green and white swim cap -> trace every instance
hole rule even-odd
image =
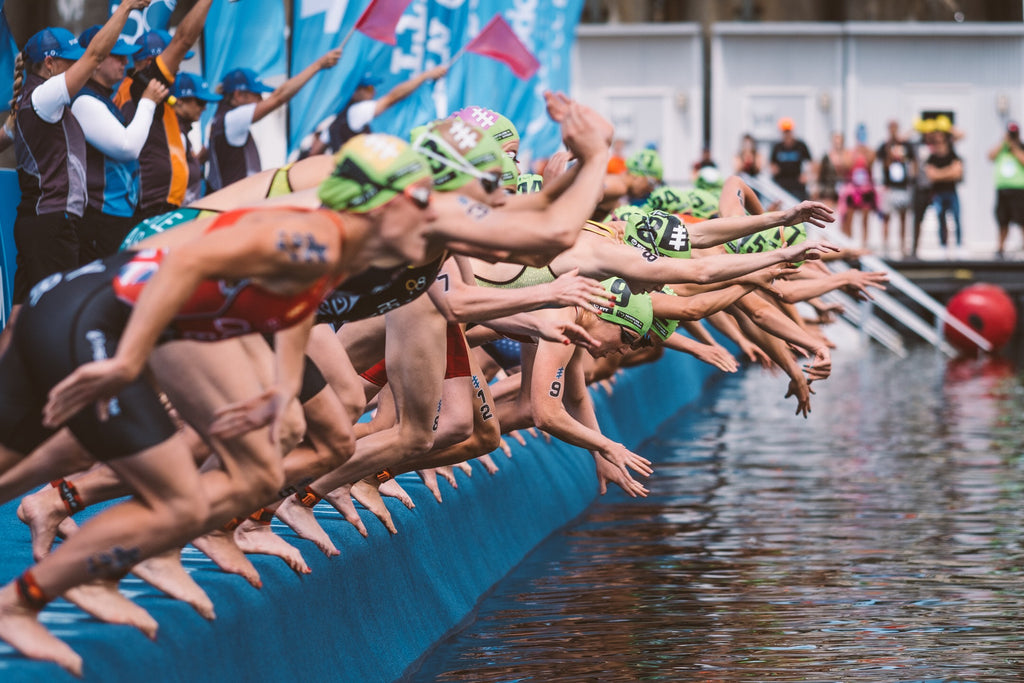
[[[124,239],[119,247],[119,251],[132,248],[147,238],[192,221],[218,214],[220,212],[189,207],[183,207],[169,212],[145,219],[133,228]]]
[[[630,216],[639,215],[643,215],[647,212],[640,207],[628,204],[617,207],[611,212],[606,220],[617,221],[627,221]]]
[[[674,213],[684,213],[698,218],[709,219],[717,215],[719,208],[719,195],[712,191],[700,189],[690,189],[681,194],[684,204],[683,208]]]
[[[626,162],[627,172],[630,174],[651,177],[660,181],[663,176],[663,166],[661,158],[658,152],[653,149],[645,148],[633,154]]]
[[[383,205],[414,183],[430,177],[430,168],[425,159],[415,152],[409,144],[397,137],[385,134],[362,134],[354,137],[343,145],[335,156],[335,168],[331,175],[320,185],[318,195],[323,204],[332,209],[364,213]]]
[[[529,173],[524,174],[520,174],[517,183],[517,194],[526,194],[540,192],[543,188],[543,176],[539,174]]]
[[[600,283],[606,290],[616,295],[616,301],[607,305],[594,304],[600,318],[631,330],[642,337],[650,330],[653,318],[653,309],[650,296],[646,294],[635,294],[631,292],[627,283],[622,278],[612,277]]]
[[[668,213],[675,213],[686,212],[685,209],[689,206],[689,202],[684,198],[686,191],[666,186],[662,186],[654,189],[647,198],[643,208],[646,211],[660,210]]]
[[[674,258],[691,258],[691,244],[687,227],[678,216],[661,211],[653,211],[649,213],[629,214],[623,241],[633,246],[646,249],[659,256]]]
[[[724,245],[728,252],[735,254],[742,254],[761,253],[777,249],[787,245],[800,244],[808,238],[807,227],[802,223],[794,226],[770,228],[739,239],[728,242]]]
[[[720,170],[714,166],[705,166],[699,170],[695,182],[696,188],[719,193],[724,185],[724,179]]]
[[[431,124],[413,140],[413,148],[429,161],[435,190],[448,191],[458,189],[476,178],[488,178],[499,184],[501,180],[501,166],[504,155],[498,143],[481,129],[470,125],[460,118],[453,117]]]
[[[452,114],[457,116],[471,125],[479,128],[489,133],[500,146],[519,141],[520,136],[514,124],[506,117],[500,113],[485,107],[475,106],[468,106]]]
[[[501,160],[502,164],[501,183],[501,187],[517,190],[519,179],[519,171],[512,157],[507,155],[503,155]]]
[[[675,332],[679,325],[679,321],[655,316],[652,321],[650,334],[664,342]],[[679,296],[667,285],[662,288],[661,293],[673,296]]]

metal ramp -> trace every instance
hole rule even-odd
[[[839,292],[830,293],[823,299],[843,303],[847,313],[843,317],[901,357],[906,354],[901,335],[872,314],[873,307],[883,311],[895,321],[950,357],[954,357],[957,353],[945,340],[942,333],[943,324],[947,324],[987,353],[992,351],[992,345],[972,328],[949,314],[945,307],[900,273],[892,268],[882,259],[872,254],[858,257],[865,269],[886,272],[889,278],[888,288],[899,292],[935,316],[934,323],[929,323],[887,292],[871,292],[875,300],[861,303]],[[792,206],[800,202],[772,181],[741,174],[741,178],[760,195],[771,202],[777,201],[786,206]],[[844,248],[854,247],[851,241],[834,228],[823,230],[828,240]],[[851,268],[843,261],[830,261],[825,264],[836,273]],[[894,335],[900,337],[897,345]]]

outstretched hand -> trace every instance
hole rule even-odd
[[[825,227],[826,225],[835,221],[835,214],[833,209],[824,203],[813,201],[805,201],[785,211],[784,216],[784,225],[790,226],[805,222],[812,224],[818,227]]]
[[[810,395],[815,393],[808,383],[804,381],[791,380],[784,398],[789,398],[791,395],[796,397],[798,404],[795,415],[803,415],[806,419],[811,411],[810,400]]]
[[[553,281],[546,285],[549,289],[549,302],[563,306],[581,306],[588,310],[592,310],[595,304],[608,305],[609,301],[615,301],[616,295],[606,290],[597,280],[579,275],[579,268],[576,267],[559,276]]]
[[[786,256],[786,260],[793,262],[797,262],[805,260],[817,260],[822,258],[822,254],[835,253],[840,251],[839,247],[829,242],[822,240],[809,240],[801,243],[784,247],[780,250]]]
[[[620,468],[612,464],[598,454],[594,457],[599,486],[600,495],[606,495],[609,483],[617,484],[629,497],[646,497],[649,491],[644,485],[634,479]]]

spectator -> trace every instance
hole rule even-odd
[[[856,136],[857,140],[856,145],[849,152],[847,173],[843,176],[844,182],[840,192],[843,211],[841,228],[846,237],[852,237],[852,226],[855,213],[860,212],[862,217],[861,246],[866,246],[868,239],[868,220],[871,212],[877,210],[877,198],[871,172],[875,156],[874,151],[867,144],[867,129],[863,123],[858,125]]]
[[[204,195],[202,165],[205,155],[205,150],[200,150],[199,154],[194,153],[188,135],[193,125],[199,121],[206,106],[211,102],[220,101],[222,97],[210,91],[200,75],[187,72],[180,72],[176,79],[173,92],[176,99],[174,109],[180,129],[180,135],[188,168],[187,185],[184,197],[184,204],[190,204]]]
[[[741,144],[738,152],[734,159],[734,170],[736,174],[744,173],[753,176],[758,176],[764,166],[764,157],[758,150],[756,141],[751,134],[745,133],[741,139]]]
[[[335,49],[326,53],[303,70],[274,89],[260,81],[256,73],[246,68],[235,69],[225,74],[219,89],[224,97],[218,106],[211,125],[210,136],[210,166],[208,178],[211,189],[216,190],[262,170],[259,154],[250,131],[252,125],[286,103],[321,70],[335,67],[341,55],[341,49]],[[270,93],[267,98],[263,99],[263,93]]]
[[[357,134],[371,132],[370,125],[374,119],[395,104],[409,96],[423,83],[428,80],[435,81],[445,76],[448,70],[448,66],[435,66],[397,85],[383,96],[376,98],[376,87],[381,81],[371,72],[367,72],[361,77],[351,98],[322,133],[315,138],[309,154],[318,154],[327,151],[334,153],[349,139]]]
[[[947,213],[951,214],[954,222],[957,253],[962,249],[962,237],[959,202],[956,186],[962,179],[963,175],[962,161],[955,152],[952,145],[953,134],[948,127],[930,134],[929,139],[930,154],[925,163],[925,172],[931,182],[933,194],[932,203],[938,215],[940,244],[946,251],[948,257],[948,236]]]
[[[136,47],[119,40],[73,101],[72,110],[83,130],[87,144],[86,165],[88,202],[79,231],[81,241],[79,259],[84,263],[115,253],[121,242],[134,225],[139,193],[139,169],[138,158],[152,122],[156,104],[169,94],[169,90],[156,79],[148,83],[134,117],[127,125],[124,115],[113,103],[114,88],[124,77],[128,56],[136,52]],[[79,37],[79,43],[86,47],[100,30],[98,25],[85,30]]]
[[[128,0],[120,5],[87,49],[82,48],[73,34],[63,28],[47,28],[32,36],[17,57],[11,104],[13,137],[21,198],[13,231],[17,251],[10,323],[14,321],[31,287],[44,276],[78,266],[79,240],[77,226],[86,205],[85,140],[81,127],[70,111],[71,99],[85,84],[96,67],[104,60],[132,10],[144,7],[149,0]],[[10,322],[5,329],[0,349],[7,344]]]
[[[845,136],[840,132],[834,132],[831,138],[832,142],[831,146],[819,163],[816,183],[815,198],[834,208],[838,205],[839,193],[843,178],[847,175],[849,164],[849,154],[845,147]]]
[[[911,178],[917,174],[917,166],[912,145],[899,135],[899,123],[895,119],[888,122],[888,138],[877,148],[876,155],[881,167],[884,192],[881,203],[881,211],[883,242],[888,247],[889,239],[889,220],[895,213],[899,218],[899,236],[901,257],[908,255],[907,246],[907,213],[911,199],[910,194]]]
[[[1015,122],[1009,122],[1003,139],[989,153],[989,159],[995,163],[995,185],[997,193],[996,208],[996,215],[999,231],[996,257],[1002,259],[1005,255],[1005,244],[1011,222],[1024,228],[1024,150],[1021,143],[1019,125]]]
[[[136,222],[177,208],[183,205],[191,177],[186,150],[175,106],[158,103],[148,135],[139,156],[140,174],[140,193]],[[123,81],[114,100],[127,119],[132,119],[139,105],[141,92],[150,80],[157,79],[170,90],[182,60],[190,58],[192,54],[188,49],[198,40],[213,0],[199,0],[179,24],[173,37],[165,31],[154,30],[142,34],[136,42],[137,50],[134,54],[135,67],[131,75]]]
[[[771,171],[774,182],[793,196],[799,201],[805,201],[809,196],[806,188],[808,177],[808,165],[812,158],[806,144],[794,135],[794,120],[789,117],[783,117],[778,121],[778,126],[782,134],[782,140],[773,146],[770,155]]]

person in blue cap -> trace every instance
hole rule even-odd
[[[157,80],[150,81],[143,93],[138,108],[130,122],[114,102],[114,89],[124,78],[128,57],[136,52],[137,48],[119,39],[74,99],[71,109],[81,126],[87,143],[86,168],[88,202],[79,229],[79,260],[84,263],[113,254],[136,222],[135,216],[139,195],[139,157],[150,130],[157,104],[167,97],[169,89]],[[84,30],[79,37],[80,45],[87,47],[101,29],[98,25]]]
[[[32,36],[18,56],[11,109],[14,117],[13,135],[21,197],[14,229],[17,252],[12,321],[33,284],[52,273],[76,267],[79,261],[78,225],[86,206],[86,142],[81,126],[71,112],[71,102],[115,44],[131,10],[145,7],[149,0],[130,0],[123,3],[94,38],[87,49],[83,48],[73,34],[63,28],[47,28]]]
[[[219,102],[223,97],[210,91],[205,81],[197,74],[180,71],[174,85],[173,94],[176,99],[174,110],[178,121],[187,161],[188,179],[184,200],[185,205],[192,203],[203,195],[203,179],[202,164],[205,160],[206,150],[201,148],[198,154],[194,152],[188,135],[193,125],[199,121],[207,105],[212,102]]]
[[[188,155],[174,103],[158,104],[146,141],[139,156],[140,174],[140,194],[135,222],[176,209],[186,203],[185,199],[191,178]],[[145,32],[135,41],[134,70],[122,83],[115,98],[115,103],[129,120],[134,117],[147,83],[155,78],[170,89],[183,59],[189,59],[193,54],[188,49],[198,40],[213,0],[199,0],[180,22],[173,37],[167,31],[155,30]]]
[[[208,179],[211,189],[218,190],[231,183],[261,171],[262,167],[257,148],[250,130],[252,125],[286,103],[321,70],[334,67],[340,58],[342,49],[337,48],[328,52],[275,89],[262,82],[252,69],[237,68],[225,74],[219,87],[223,99],[219,104],[212,122],[210,132],[210,163]],[[265,99],[264,93],[271,93]]]
[[[446,75],[449,67],[441,65],[428,69],[397,85],[380,98],[376,97],[376,87],[382,80],[371,72],[367,72],[361,77],[351,98],[326,128],[314,140],[310,150],[311,155],[327,152],[334,153],[348,140],[358,134],[371,132],[370,123],[387,109],[411,94],[423,83],[428,80],[436,81]]]

